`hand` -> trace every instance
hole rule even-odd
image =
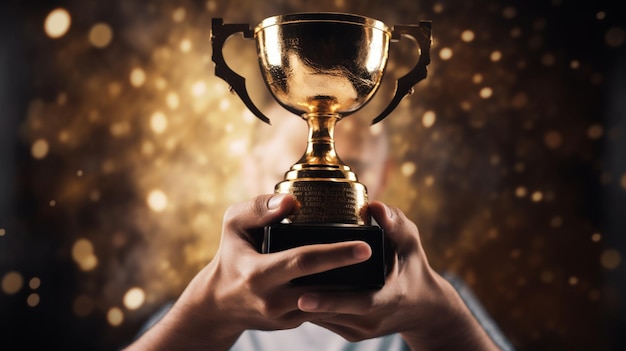
[[[245,329],[272,330],[294,328],[305,321],[331,317],[334,313],[313,313],[300,311],[297,304],[298,298],[312,289],[304,287],[289,286],[289,281],[295,278],[365,261],[371,256],[370,246],[363,242],[350,242],[305,246],[270,254],[260,254],[257,250],[263,226],[278,222],[289,214],[297,203],[292,196],[278,195],[259,196],[252,201],[229,208],[224,217],[220,246],[213,260],[196,275],[167,315],[135,343],[131,345],[143,350],[173,350],[202,348],[214,350],[228,350]]]
[[[399,209],[391,209],[379,202],[371,202],[370,207],[371,213],[393,244],[396,253],[393,268],[387,277],[385,285],[381,290],[372,292],[323,292],[305,293],[298,300],[298,306],[302,311],[311,312],[337,314],[329,318],[315,321],[315,323],[328,329],[351,341],[358,341],[399,332],[413,349],[442,349],[457,350],[461,349],[484,350],[497,348],[471,314],[451,285],[430,267],[425,253],[421,244],[417,227]]]

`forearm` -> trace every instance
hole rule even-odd
[[[441,293],[439,302],[433,304],[433,309],[429,312],[432,316],[428,321],[428,325],[422,325],[416,326],[401,333],[405,341],[414,351],[421,350],[500,350],[479,323],[465,304],[457,292],[445,279],[438,277],[436,284]]]

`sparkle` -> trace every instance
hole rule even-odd
[[[35,293],[31,293],[28,297],[27,300],[27,305],[30,307],[35,307],[39,304],[40,300],[39,294]]]
[[[160,134],[164,132],[167,128],[168,122],[167,118],[162,112],[158,111],[151,116],[150,121],[150,126],[153,131],[157,134]]]
[[[29,287],[34,290],[38,289],[39,288],[41,284],[41,280],[37,277],[34,277],[30,279],[29,283]]]
[[[94,47],[99,48],[104,48],[109,45],[112,40],[113,36],[113,32],[111,28],[108,24],[104,23],[98,23],[93,26],[89,32],[89,41]]]
[[[15,294],[20,291],[23,285],[24,281],[22,276],[19,272],[13,271],[9,271],[11,272],[6,273],[2,279],[1,284],[2,290],[5,294],[10,295]]]
[[[130,310],[134,310],[139,308],[144,303],[145,299],[145,294],[142,289],[137,287],[133,287],[127,291],[124,297],[123,301],[126,308]]]
[[[473,41],[475,37],[475,33],[471,30],[466,30],[461,33],[461,39],[465,42],[469,42]]]
[[[94,249],[93,245],[89,239],[82,238],[75,241],[72,247],[72,257],[82,271],[87,271],[93,270],[97,266],[98,260],[94,253]]]
[[[166,195],[163,191],[159,190],[152,190],[148,195],[147,199],[147,203],[150,209],[156,212],[163,212],[166,208],[168,203],[168,199]]]
[[[621,256],[620,252],[614,249],[607,249],[601,254],[600,258],[600,262],[601,264],[605,269],[612,270],[616,268],[620,265],[621,261]]]
[[[31,155],[36,159],[41,159],[45,158],[49,151],[49,145],[46,139],[38,139],[32,144],[31,151]]]
[[[124,315],[121,309],[117,307],[113,307],[108,310],[107,315],[107,321],[108,321],[110,325],[115,327],[121,325],[124,319]]]
[[[445,47],[439,51],[439,57],[443,60],[448,60],[453,56],[453,52],[451,48]]]
[[[493,94],[493,92],[492,88],[488,87],[484,87],[480,90],[479,94],[481,98],[486,99],[490,98]]]
[[[436,115],[434,111],[430,110],[424,113],[422,117],[422,124],[425,128],[429,128],[433,126],[436,121]]]
[[[47,35],[51,38],[59,38],[66,34],[70,27],[71,23],[71,19],[70,15],[68,11],[62,8],[57,8],[50,12],[46,18],[44,24],[44,29]]]
[[[131,71],[130,78],[130,83],[135,87],[139,87],[143,85],[146,79],[146,75],[143,69],[139,68],[135,68]]]

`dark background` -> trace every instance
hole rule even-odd
[[[147,132],[141,129],[141,106],[162,103],[158,90],[130,88],[128,74],[134,66],[143,66],[149,78],[160,73],[182,97],[193,72],[156,48],[176,48],[182,35],[191,38],[198,65],[210,81],[209,23],[211,17],[224,17],[227,22],[257,23],[267,16],[299,11],[332,11],[351,12],[378,18],[391,25],[432,18],[434,38],[429,78],[389,121],[399,176],[385,200],[402,208],[418,224],[434,268],[455,273],[467,282],[518,350],[626,350],[626,70],[625,1],[399,1],[395,2],[309,1],[151,2],[121,1],[4,1],[0,10],[0,280],[16,272],[23,280],[17,292],[0,290],[0,349],[116,350],[130,340],[147,317],[166,301],[176,296],[203,260],[189,261],[184,249],[202,240],[203,230],[183,228],[166,237],[160,224],[185,225],[190,211],[213,213],[206,231],[218,232],[219,217],[231,200],[216,189],[217,205],[198,204],[193,188],[187,193],[168,192],[178,205],[174,213],[152,218],[146,210],[144,180],[189,164],[185,149],[198,148],[191,142],[177,152],[158,145],[149,162],[134,156]],[[42,26],[47,15],[58,6],[67,9],[73,17],[69,32],[57,40],[47,37]],[[221,148],[223,120],[208,125],[206,135],[187,134],[203,141],[207,158],[223,162]],[[89,238],[99,262],[95,270],[82,271],[71,253],[78,238]],[[114,39],[103,49],[90,46],[86,35],[97,21],[113,27]],[[142,286],[148,297],[138,310],[123,307],[123,294],[133,286]],[[109,123],[128,119],[132,129],[126,138],[113,138]],[[151,268],[155,257],[168,257],[174,276],[162,276]],[[49,141],[50,151],[42,160],[33,157],[32,145],[42,137]],[[188,116],[214,116],[218,103],[207,97],[208,107],[188,111]],[[79,136],[70,147],[56,141],[65,129]],[[106,317],[114,306],[123,310],[124,320],[117,326]],[[223,170],[208,169],[209,187],[219,185]],[[390,53],[399,57],[391,75],[409,60],[402,48]],[[426,110],[436,112],[436,124],[426,127],[421,121]],[[171,13],[181,7],[187,10],[185,19],[174,24]],[[115,99],[106,96],[113,95],[110,80],[124,92]],[[461,40],[465,29],[474,31],[472,42]],[[100,117],[91,124],[84,122],[95,109]],[[113,172],[103,165],[111,159],[119,161]],[[452,48],[453,56],[446,60],[441,54],[443,48]],[[492,96],[480,97],[482,87],[491,87]],[[173,187],[164,175],[161,188]],[[171,167],[157,168],[159,158]]]

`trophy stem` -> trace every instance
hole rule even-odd
[[[339,114],[333,114],[323,115],[310,113],[302,116],[307,121],[309,128],[309,133],[308,137],[307,148],[304,154],[297,164],[304,165],[327,165],[345,166],[338,156],[335,150],[334,135],[335,124],[342,118]]]

